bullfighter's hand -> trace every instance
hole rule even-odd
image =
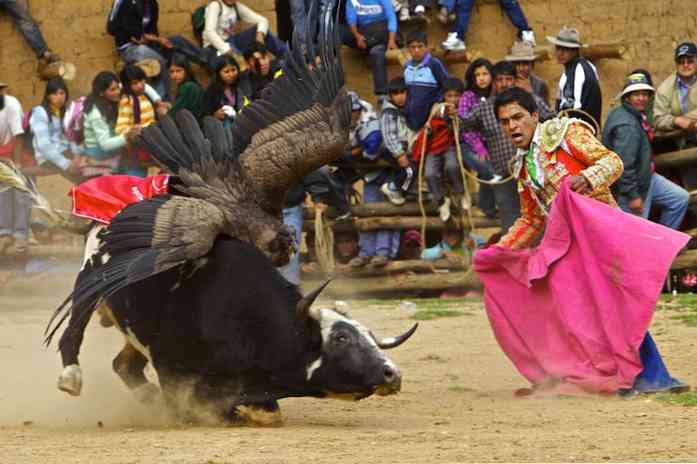
[[[592,188],[589,182],[584,176],[580,175],[570,177],[570,186],[571,190],[580,194],[587,194],[591,192]]]

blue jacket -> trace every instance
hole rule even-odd
[[[448,76],[447,70],[439,59],[433,57],[428,52],[421,62],[415,62],[411,59],[405,66],[404,76],[408,91],[407,103],[405,109],[407,125],[412,130],[417,131],[424,125],[428,118],[432,105],[442,100],[442,88]]]
[[[387,21],[388,32],[397,32],[397,20],[394,8],[390,0],[346,0],[346,19],[349,26],[357,25],[361,26],[379,21]]]

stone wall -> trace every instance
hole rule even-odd
[[[686,39],[697,40],[697,17],[693,2],[680,0],[520,0],[537,37],[538,44],[545,44],[545,35],[555,35],[562,25],[571,25],[580,29],[584,43],[623,42],[627,47],[627,58],[623,60],[601,60],[596,63],[600,75],[606,108],[621,87],[623,76],[636,67],[646,67],[660,83],[673,69],[673,50],[676,44]],[[32,14],[40,25],[50,47],[67,60],[77,64],[78,75],[70,87],[74,96],[86,93],[95,74],[104,69],[113,69],[117,61],[112,37],[105,33],[106,16],[113,0],[28,0]],[[37,104],[41,98],[44,86],[36,75],[36,59],[7,15],[0,13],[0,80],[10,84],[9,93],[19,98],[25,108]],[[514,40],[516,32],[500,9],[497,0],[479,0],[475,6],[467,42],[470,52],[477,56],[486,56],[493,60],[500,59]],[[161,15],[160,28],[162,34],[183,33],[186,37],[191,35],[190,14],[204,0],[160,0]],[[373,90],[370,72],[358,53],[344,53],[349,85],[363,95],[370,96]],[[554,62],[539,63],[536,72],[555,88],[560,69]],[[431,45],[439,45],[448,31],[435,21],[428,29]],[[273,0],[260,0],[251,3],[254,9],[267,15],[274,27]],[[68,189],[60,180],[44,179],[41,185],[57,195]],[[450,72],[459,77],[464,77],[465,64],[450,65]],[[396,76],[401,70],[396,66],[390,66],[390,76]]]

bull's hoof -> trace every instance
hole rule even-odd
[[[59,377],[57,384],[58,389],[67,393],[73,396],[78,396],[81,394],[82,384],[82,375],[80,365],[73,364],[65,367]]]
[[[283,425],[283,418],[279,406],[253,405],[236,405],[228,416],[229,422],[234,425],[241,425],[261,427],[279,427]]]
[[[133,393],[137,400],[145,404],[152,404],[160,398],[160,388],[154,384],[148,382],[132,390]]]

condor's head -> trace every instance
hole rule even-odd
[[[314,325],[317,336],[318,350],[313,352],[306,369],[306,380],[309,387],[323,397],[352,400],[359,400],[374,394],[382,396],[399,393],[401,387],[402,377],[398,366],[382,351],[402,345],[417,329],[418,323],[401,336],[378,340],[367,328],[344,313],[332,308],[312,308],[312,303],[328,282],[301,300],[297,305],[298,315]]]

